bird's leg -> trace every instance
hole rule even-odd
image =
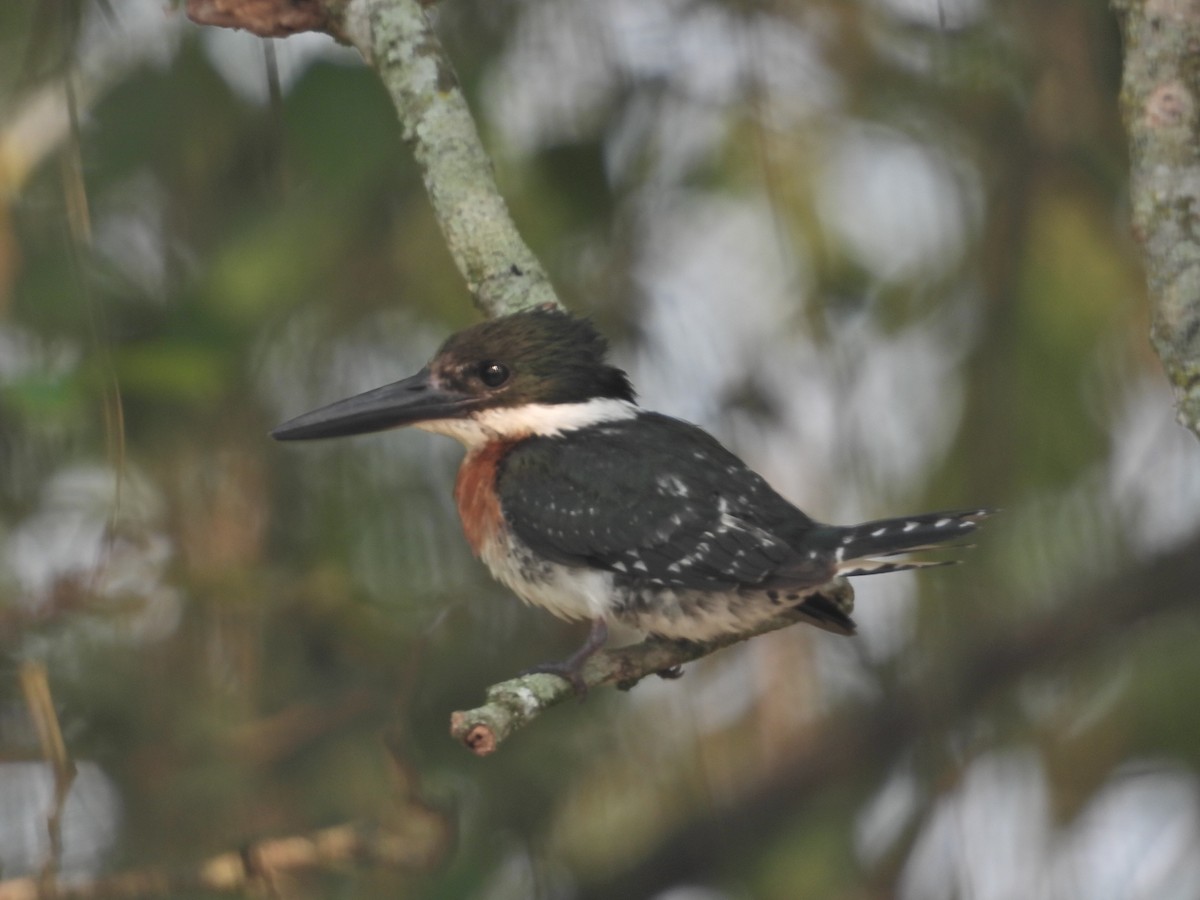
[[[588,687],[582,676],[582,669],[588,659],[604,645],[608,637],[608,626],[603,618],[594,619],[586,640],[577,650],[564,660],[536,665],[524,671],[522,675],[540,673],[557,675],[567,681],[581,699],[587,695]]]

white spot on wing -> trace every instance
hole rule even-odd
[[[661,490],[668,495],[683,498],[689,497],[690,492],[687,486],[681,479],[674,475],[660,475],[656,477],[656,483]]]

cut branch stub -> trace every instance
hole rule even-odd
[[[242,29],[262,37],[283,37],[306,31],[327,31],[330,23],[330,14],[325,4],[319,0],[187,0],[186,12],[189,18],[197,24]]]

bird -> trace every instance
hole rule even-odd
[[[851,578],[954,563],[912,555],[962,540],[993,511],[983,508],[943,511],[837,526],[816,521],[778,493],[746,463],[699,426],[640,407],[628,375],[608,360],[608,343],[591,322],[557,307],[536,307],[482,321],[450,336],[423,369],[408,378],[332,403],[287,421],[270,433],[281,442],[333,438],[408,426],[457,439],[465,448],[453,494],[469,547],[497,579],[525,602],[565,620],[591,622],[587,640],[566,659],[530,668],[562,676],[580,696],[587,692],[582,667],[608,640],[610,624],[621,623],[655,639],[698,643],[751,630],[785,614],[841,636],[855,634]]]

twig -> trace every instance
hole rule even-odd
[[[51,765],[54,775],[54,800],[47,817],[48,851],[40,877],[41,886],[47,890],[54,884],[62,857],[62,819],[67,798],[77,773],[75,765],[68,753],[54,706],[45,666],[40,662],[26,661],[21,664],[19,677],[22,690],[41,745],[42,754]]]
[[[1200,74],[1195,65],[1195,48],[1200,45],[1200,5],[1180,0],[1111,0],[1121,20],[1125,46],[1122,97],[1122,106],[1131,149],[1131,194],[1135,232],[1143,246],[1150,297],[1153,304],[1152,341],[1174,388],[1180,421],[1200,437],[1200,219],[1200,181],[1196,148],[1200,143]]]
[[[441,859],[449,842],[447,824],[441,818],[433,828],[429,821],[415,822],[402,830],[388,829],[356,823],[347,823],[301,835],[265,840],[238,850],[221,853],[184,870],[149,869],[130,871],[74,885],[42,886],[30,877],[0,882],[0,900],[92,900],[98,898],[164,897],[200,890],[224,894],[237,893],[271,884],[282,876],[341,871],[367,863],[415,871],[431,870]]]
[[[529,674],[492,685],[486,692],[486,703],[476,709],[454,712],[451,716],[451,735],[475,754],[483,756],[494,752],[502,741],[552,707],[574,696],[573,688],[562,678],[547,674]],[[706,643],[670,642],[651,639],[638,644],[596,654],[584,667],[582,676],[589,689],[612,683],[627,691],[647,676],[664,672],[755,636],[777,630],[802,620],[798,615],[784,615],[746,633],[724,636]]]

